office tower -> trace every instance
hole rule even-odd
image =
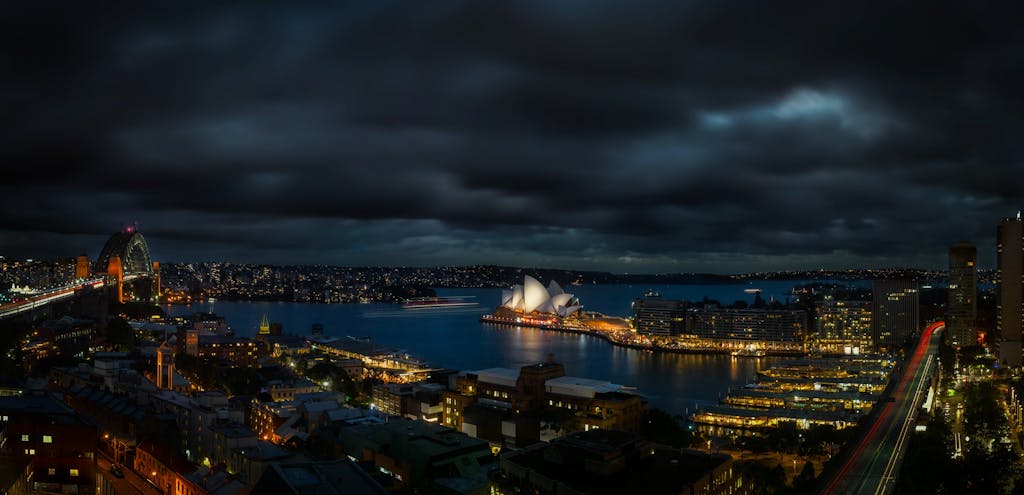
[[[977,308],[977,270],[976,266],[977,250],[975,246],[967,242],[958,242],[949,249],[949,271],[948,300],[946,320],[946,336],[954,347],[971,346],[977,340],[975,331]]]
[[[999,305],[997,313],[997,330],[1000,336],[999,351],[999,359],[1004,365],[1018,367],[1022,365],[1021,335],[1022,315],[1024,311],[1024,289],[1024,229],[1020,210],[1014,218],[1005,218],[997,228],[997,281],[999,293]]]
[[[677,300],[663,299],[655,297],[634,300],[633,305],[636,327],[638,333],[649,335],[666,336],[679,335],[685,329],[686,307],[686,302]]]
[[[872,337],[875,348],[883,352],[893,352],[903,344],[917,328],[919,323],[919,302],[918,283],[913,280],[876,280],[873,285]]]

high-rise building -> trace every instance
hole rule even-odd
[[[884,352],[893,352],[903,344],[917,328],[919,323],[919,287],[915,280],[898,279],[896,280],[876,280],[873,285],[872,337],[875,349]]]
[[[869,301],[857,301],[835,300],[829,295],[826,299],[816,304],[817,322],[817,340],[819,346],[830,351],[850,353],[868,349],[872,343],[871,309]]]
[[[975,331],[977,311],[977,269],[976,265],[977,251],[975,246],[967,242],[958,242],[949,249],[949,271],[948,300],[946,320],[946,333],[952,345],[956,347],[972,345],[976,339]]]
[[[1024,223],[1020,210],[1014,218],[1005,218],[997,228],[997,282],[999,290],[999,305],[997,315],[997,331],[1000,335],[999,358],[1004,365],[1018,367],[1022,365],[1021,330],[1024,311]]]
[[[637,332],[642,334],[664,336],[678,335],[683,332],[685,326],[686,312],[686,305],[685,301],[647,297],[633,301],[633,306]]]

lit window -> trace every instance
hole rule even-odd
[[[56,469],[54,468],[48,468],[48,475],[56,475]]]
[[[52,443],[53,441],[52,436],[48,435],[43,435],[43,443]]]
[[[29,440],[29,435],[21,435],[21,441],[26,442],[30,441]]]
[[[77,469],[70,469],[69,472],[70,476],[76,477],[79,476],[79,470]]]

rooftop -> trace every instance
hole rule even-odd
[[[508,455],[501,461],[531,469],[541,478],[560,481],[580,493],[605,494],[635,493],[641,487],[644,494],[667,494],[688,493],[688,487],[731,459],[729,455],[709,454],[691,450],[683,450],[654,447],[642,442],[633,434],[603,430],[592,430],[587,432],[579,432],[557,440],[548,445],[538,444],[537,448],[529,448]],[[589,452],[596,452],[614,465],[624,458],[623,468],[609,473],[596,472],[577,465],[565,465],[572,457],[578,460]],[[550,448],[564,452],[559,455],[545,455]]]
[[[621,390],[622,386],[606,381],[585,378],[566,376],[550,379],[545,382],[546,391],[550,393],[584,397],[593,397],[597,394],[603,393],[616,392]]]
[[[253,488],[251,495],[383,495],[388,493],[357,465],[346,459],[326,462],[272,463]]]
[[[471,372],[471,374],[475,374],[480,382],[493,384],[511,387],[515,387],[519,374],[519,370],[504,368],[490,368]]]

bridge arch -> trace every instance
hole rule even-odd
[[[122,272],[125,276],[134,275],[153,275],[153,266],[148,246],[142,234],[132,229],[127,229],[111,236],[102,249],[93,270],[97,273],[107,273],[110,259],[115,256],[120,258]]]

